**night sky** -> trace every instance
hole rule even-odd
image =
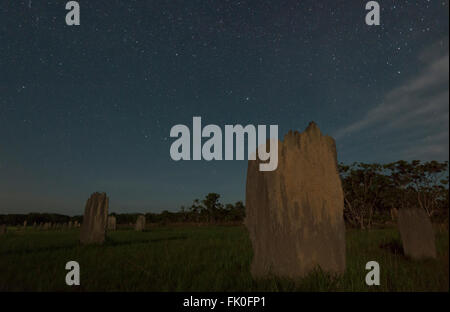
[[[0,213],[54,212],[68,214],[83,214],[85,200],[95,191],[105,191],[110,196],[110,212],[159,212],[166,209],[175,211],[210,192],[221,193],[223,202],[245,200],[246,161],[172,161],[169,151],[173,139],[169,135],[172,126],[182,123],[192,128],[192,116],[201,116],[203,125],[211,123],[223,128],[225,124],[278,124],[280,140],[290,129],[303,131],[313,119],[322,131],[336,138],[339,162],[388,162],[402,159],[449,160],[449,50],[448,46],[449,12],[448,0],[381,1],[381,26],[365,25],[365,1],[263,1],[190,0],[150,1],[94,1],[80,0],[81,26],[65,25],[65,1],[12,0],[0,2]]]

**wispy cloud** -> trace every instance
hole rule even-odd
[[[412,132],[419,133],[415,139],[399,146],[402,150],[393,151],[406,158],[435,159],[448,159],[449,133],[449,65],[448,38],[432,46],[421,53],[419,60],[425,63],[424,68],[417,75],[398,87],[394,88],[385,95],[383,102],[368,111],[363,118],[337,130],[334,135],[338,141],[353,137],[357,133],[365,130],[375,132],[378,136],[386,138]]]

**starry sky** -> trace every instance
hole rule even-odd
[[[245,200],[246,161],[173,161],[170,157],[170,128],[178,123],[192,127],[192,116],[201,116],[204,125],[211,123],[223,128],[225,124],[278,124],[280,140],[290,129],[303,131],[313,119],[322,131],[336,138],[339,162],[388,162],[402,159],[449,160],[449,51],[448,46],[449,0],[381,0],[381,26],[366,26],[365,21],[365,1],[345,0],[268,1],[194,0],[147,1],[139,0],[79,1],[81,9],[81,26],[65,25],[65,1],[14,0],[0,2],[0,213],[54,212],[68,214],[82,214],[86,200],[93,191],[105,191],[110,196],[110,212],[159,212],[165,209],[175,211],[210,192],[221,193],[223,202]]]

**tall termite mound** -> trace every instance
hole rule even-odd
[[[90,244],[95,243],[99,244],[104,243],[107,224],[109,200],[105,193],[93,193],[86,203],[84,215],[83,220],[80,231],[80,242],[83,244]]]
[[[334,138],[323,135],[315,123],[311,122],[303,133],[289,131],[282,142],[278,142],[278,168],[273,171],[259,171],[259,160],[249,160],[248,167],[246,189],[246,218],[245,223],[248,229],[254,252],[251,270],[254,277],[260,277],[269,274],[290,278],[301,277],[319,267],[325,272],[343,273],[345,269],[345,228],[343,216],[344,198],[342,186],[337,166],[337,156]],[[263,145],[258,148],[267,148]]]

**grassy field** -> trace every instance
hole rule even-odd
[[[442,231],[437,234],[438,259],[416,262],[403,256],[398,232],[394,229],[381,229],[369,231],[347,230],[347,271],[343,276],[335,277],[319,272],[315,272],[300,280],[288,280],[271,277],[263,280],[253,280],[249,271],[252,255],[251,245],[245,228],[241,226],[176,226],[172,227],[156,227],[143,232],[124,230],[108,233],[107,242],[102,246],[80,246],[78,242],[79,233],[77,229],[62,231],[35,231],[31,229],[15,231],[12,227],[7,235],[0,236],[0,291],[449,291],[449,240],[448,231]],[[81,286],[71,287],[65,285],[65,263],[71,260],[79,261],[81,269]],[[372,260],[379,262],[381,271],[381,286],[365,286],[365,263]]]

